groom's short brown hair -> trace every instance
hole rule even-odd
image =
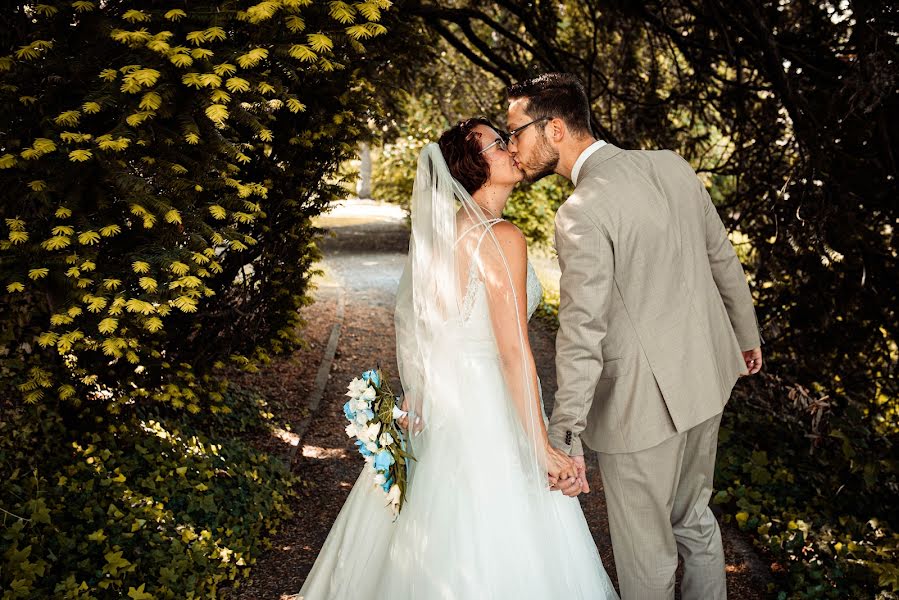
[[[561,118],[568,128],[575,136],[592,135],[590,103],[582,82],[577,76],[567,73],[547,73],[512,85],[507,90],[509,100],[527,97],[526,113],[534,118]]]

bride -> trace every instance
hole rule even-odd
[[[602,599],[618,597],[604,569],[577,499],[551,490],[547,482],[578,476],[572,460],[549,445],[536,370],[527,337],[527,321],[541,300],[541,286],[527,258],[525,238],[515,226],[500,217],[511,192],[523,175],[506,149],[505,137],[483,119],[469,119],[442,133],[438,144],[429,144],[420,153],[411,205],[412,230],[408,260],[398,290],[396,313],[397,357],[409,418],[404,422],[416,461],[411,463],[405,505],[395,519],[370,469],[363,469],[299,594],[304,600],[338,600]]]

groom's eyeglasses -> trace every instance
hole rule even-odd
[[[540,117],[510,131],[507,135],[507,139],[514,142],[514,139],[517,135],[528,127],[532,125],[541,121],[551,120],[554,117]]]

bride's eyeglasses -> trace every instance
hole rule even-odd
[[[506,137],[501,133],[497,139],[493,142],[489,144],[480,151],[479,154],[483,154],[485,153],[495,146],[496,146],[502,151],[507,151],[507,144]]]

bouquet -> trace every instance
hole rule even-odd
[[[395,515],[399,514],[405,500],[407,477],[407,461],[414,458],[396,421],[407,414],[396,406],[397,400],[379,369],[366,371],[361,378],[354,378],[350,383],[346,395],[350,398],[344,406],[344,413],[349,423],[346,428],[347,436],[356,439],[355,443],[367,466],[374,471],[374,483],[381,487]]]

